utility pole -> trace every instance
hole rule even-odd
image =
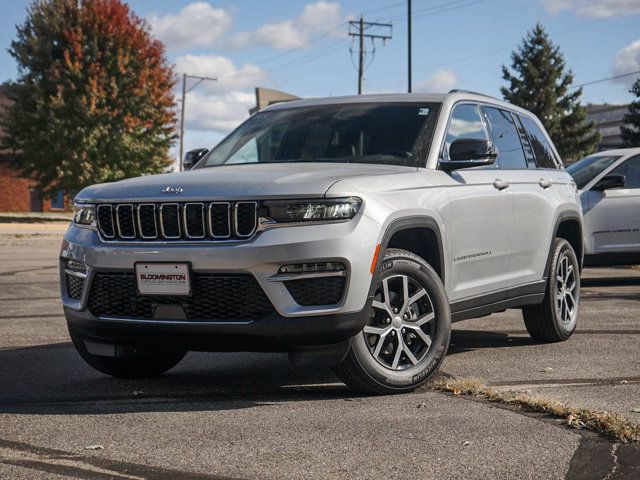
[[[411,0],[407,0],[407,5],[408,9],[407,13],[408,23],[408,93],[412,93],[412,4]]]
[[[356,21],[349,21],[349,30],[348,34],[353,37],[358,37],[359,41],[358,64],[358,95],[362,94],[363,80],[365,65],[365,53],[364,42],[365,38],[371,39],[372,43],[377,39],[381,39],[383,43],[392,38],[392,24],[388,23],[365,22],[362,16]],[[365,33],[366,30],[372,28],[384,31],[380,33]]]
[[[204,81],[217,81],[218,78],[193,75],[183,73],[182,78],[182,95],[181,104],[180,127],[179,159],[179,171],[183,171],[184,127],[186,94]],[[186,87],[187,79],[189,78],[197,79],[199,80],[188,89]]]

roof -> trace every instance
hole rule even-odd
[[[462,90],[453,90],[447,93],[405,93],[373,94],[342,96],[323,97],[302,99],[280,103],[269,106],[264,109],[266,111],[313,106],[342,104],[365,103],[396,103],[409,102],[432,103],[448,103],[452,104],[461,100],[466,100],[490,103],[498,105],[525,113],[529,112],[509,103],[490,96],[474,92]]]
[[[607,150],[599,151],[592,155],[599,155],[608,154],[613,155],[626,156],[640,154],[640,147],[635,147],[631,148],[624,148]]]

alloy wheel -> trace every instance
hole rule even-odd
[[[557,263],[556,274],[556,313],[564,325],[568,325],[575,321],[577,316],[579,297],[579,292],[577,288],[577,282],[576,273],[574,267],[571,263],[570,258],[565,254],[560,257]]]
[[[425,357],[430,349],[435,331],[435,316],[432,302],[425,288],[416,280],[407,275],[395,275],[382,279],[378,287],[373,303],[373,315],[363,330],[363,335],[370,352],[376,361],[385,367],[394,371],[408,369],[420,363]]]

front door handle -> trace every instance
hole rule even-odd
[[[493,181],[493,186],[498,190],[503,190],[509,187],[510,186],[510,182],[503,180],[502,180],[498,178]]]
[[[540,178],[539,182],[538,182],[540,187],[544,189],[546,189],[552,186],[553,183],[551,179],[548,179]]]

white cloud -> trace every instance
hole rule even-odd
[[[238,90],[255,87],[264,82],[268,79],[268,75],[263,69],[256,65],[247,63],[239,67],[234,64],[229,58],[217,55],[200,55],[189,54],[178,57],[176,60],[175,70],[179,75],[183,73],[208,77],[215,77],[219,79],[216,82],[206,81],[197,87],[198,90],[213,93],[225,92],[233,90]],[[197,80],[190,79],[190,83],[196,82]]]
[[[344,19],[340,4],[322,0],[315,3],[306,5],[301,13],[293,19],[267,23],[263,25],[253,32],[242,32],[234,35],[229,44],[236,47],[246,46],[253,43],[272,47],[278,49],[286,49],[305,48],[309,46],[309,41],[312,36],[327,33],[333,36],[341,36],[345,32],[338,32],[338,27]]]
[[[640,0],[542,0],[543,5],[548,12],[552,14],[557,14],[566,11],[574,11],[578,16],[600,18],[624,14],[640,14]]]
[[[459,78],[453,70],[449,69],[443,69],[438,71],[430,77],[424,82],[417,85],[414,89],[414,91],[419,92],[440,93],[450,91],[458,82]]]
[[[268,81],[268,76],[264,70],[254,64],[245,64],[237,67],[228,57],[213,55],[199,55],[187,54],[177,58],[175,69],[178,74],[184,73],[209,77],[217,77],[219,81],[205,81],[196,86],[186,94],[185,127],[189,131],[197,130],[209,132],[212,136],[219,136],[229,132],[248,117],[248,110],[255,105],[255,97],[254,88]],[[175,92],[176,98],[180,98],[181,92],[181,82],[179,82]],[[187,90],[199,80],[195,79],[188,79]]]
[[[218,40],[231,29],[233,22],[230,13],[222,8],[216,8],[205,2],[198,2],[189,4],[176,13],[161,14],[152,14],[148,16],[148,20],[156,37],[163,41],[169,50],[176,50],[215,45]]]
[[[621,75],[632,72],[639,71],[640,69],[640,39],[633,42],[619,51],[614,60],[613,75]],[[616,81],[630,86],[633,81],[633,75],[621,78],[614,80]],[[634,78],[640,78],[640,74],[636,74]]]
[[[248,109],[255,105],[255,96],[252,92],[232,91],[216,95],[209,95],[194,91],[187,94],[185,125],[186,129],[193,130],[208,131],[225,134],[231,131],[249,116]]]

